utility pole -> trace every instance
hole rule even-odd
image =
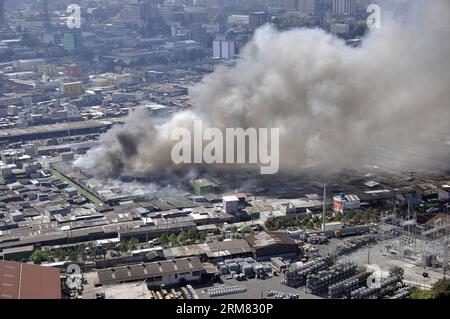
[[[326,207],[326,184],[324,184],[323,187],[323,203],[322,220],[322,231],[325,231],[325,223]]]
[[[149,235],[148,222],[148,218],[146,215],[145,220],[146,236],[146,247],[149,243]]]
[[[408,226],[408,237],[412,236],[411,235],[410,233],[411,229],[410,231],[410,226],[409,222],[410,220],[410,204],[408,200],[407,216]]]
[[[444,247],[443,274],[443,278],[446,279],[446,272],[448,264],[448,246],[449,242],[448,237],[448,225],[449,220],[448,215],[448,207],[446,210],[445,233],[444,242],[443,240]]]

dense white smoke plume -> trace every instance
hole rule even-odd
[[[280,127],[280,164],[282,170],[298,169],[310,161],[343,163],[348,164],[358,162],[367,147],[382,145],[413,149],[418,155],[428,153],[436,132],[450,133],[450,2],[446,0],[427,1],[388,1],[382,5],[382,28],[369,33],[358,48],[346,46],[344,42],[321,30],[299,29],[280,33],[269,27],[262,27],[242,53],[235,67],[219,69],[189,91],[195,106],[192,111],[180,113],[164,124],[157,124],[139,112],[130,116],[123,127],[113,128],[101,137],[101,146],[89,152],[77,165],[94,168],[99,175],[111,177],[126,174],[139,176],[173,168],[170,152],[175,142],[170,140],[170,132],[177,127],[192,127],[193,119],[202,119],[205,125],[221,128]],[[441,153],[433,156],[442,156],[447,152],[442,145]],[[389,3],[397,5],[394,12]]]

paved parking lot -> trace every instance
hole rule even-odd
[[[235,279],[231,279],[229,280],[223,279],[223,284],[227,286],[238,285],[242,285],[247,288],[247,292],[245,293],[236,294],[218,297],[211,298],[204,291],[205,288],[200,288],[196,289],[200,299],[261,299],[262,296],[265,297],[268,290],[273,290],[286,293],[296,294],[299,295],[300,299],[320,299],[320,297],[313,295],[305,293],[303,288],[298,289],[292,288],[284,285],[280,283],[282,277],[278,276],[274,276],[265,280],[257,279],[248,279],[244,281],[238,281]],[[220,284],[216,284],[213,286],[220,286]]]

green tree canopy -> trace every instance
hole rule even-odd
[[[39,250],[34,250],[31,256],[30,255],[30,260],[37,264],[39,264],[45,261],[48,261],[49,257],[49,253],[47,251]]]
[[[434,299],[435,297],[435,295],[433,291],[427,290],[423,290],[416,288],[412,288],[410,292],[410,299]]]
[[[400,278],[403,278],[405,270],[402,267],[398,266],[394,266],[389,269],[389,275],[392,276],[400,276]]]
[[[137,244],[140,242],[135,238],[131,238],[128,242],[129,251],[130,250],[136,250],[137,248]]]
[[[177,244],[178,240],[177,242],[178,239],[176,234],[172,233],[168,238],[169,240],[173,245]]]
[[[181,244],[185,242],[187,238],[187,234],[183,231],[182,231],[178,234],[177,239],[177,241]]]
[[[433,286],[432,291],[438,300],[439,299],[449,299],[450,297],[450,279],[446,278],[445,278],[438,280]]]
[[[168,233],[166,233],[162,234],[159,238],[159,239],[162,245],[164,245],[168,243],[169,242],[169,238],[167,234]]]

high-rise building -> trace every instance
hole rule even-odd
[[[149,36],[158,34],[165,30],[170,30],[167,26],[168,22],[172,21],[172,18],[174,5],[170,3],[166,5],[163,0],[135,0],[125,4],[121,15],[123,22],[139,27],[144,33],[144,34]]]
[[[75,51],[79,51],[83,48],[82,35],[81,30],[77,29],[71,29],[71,30],[63,32],[63,38],[62,40],[64,49],[68,51],[74,52]]]
[[[207,33],[206,27],[199,23],[191,25],[191,31],[192,39],[201,45],[205,47],[207,47],[210,41],[209,42],[209,37]]]
[[[172,20],[172,12],[175,7],[176,6],[172,3],[166,1],[166,2],[163,3],[160,8],[160,13],[163,20],[167,23],[171,22]]]
[[[235,54],[235,42],[231,40],[227,40],[225,36],[217,36],[215,40],[213,42],[213,57],[216,58],[220,58],[222,59],[229,60],[233,58]]]
[[[254,12],[249,15],[249,25],[250,29],[255,30],[259,27],[263,25],[268,22],[268,16],[267,12]]]
[[[287,11],[296,11],[297,9],[297,1],[299,0],[282,0],[282,4],[281,2],[283,9],[285,9]]]
[[[317,13],[319,6],[319,1],[317,0],[298,0],[297,4],[298,6],[298,11],[302,13],[309,14],[313,15]]]
[[[6,0],[0,0],[0,26],[5,26],[6,24],[6,13],[5,4]]]
[[[355,5],[355,0],[333,0],[333,14],[338,15],[349,15],[355,13],[356,6]]]
[[[332,12],[333,4],[334,0],[318,0],[316,11],[317,11],[317,14],[325,14],[330,13]]]
[[[141,16],[144,23],[144,31],[146,35],[150,36],[154,36],[158,34],[162,33],[166,31],[170,32],[170,29],[167,24],[164,20],[161,13],[160,9],[164,7],[164,0],[144,0],[142,3],[141,12]]]
[[[127,23],[135,25],[141,25],[143,22],[141,11],[141,5],[140,3],[136,1],[137,2],[133,2],[125,4],[123,8],[122,15],[122,19]]]

